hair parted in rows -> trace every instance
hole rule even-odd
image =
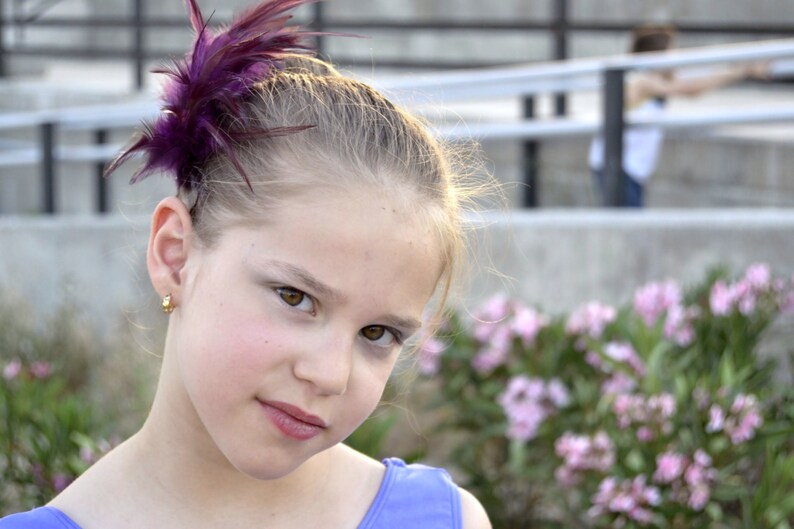
[[[196,38],[191,54],[172,66],[154,71],[170,76],[163,90],[163,111],[154,122],[145,124],[139,136],[107,166],[107,175],[136,153],[145,155],[145,161],[133,178],[133,183],[155,172],[166,172],[176,180],[178,195],[190,210],[195,230],[202,245],[212,246],[225,226],[267,219],[268,209],[303,189],[330,186],[346,189],[370,188],[407,201],[418,215],[424,215],[438,235],[445,263],[441,294],[442,305],[464,252],[464,206],[472,192],[461,186],[452,151],[432,136],[424,122],[400,109],[366,83],[341,75],[332,65],[313,57],[305,40],[315,34],[285,23],[292,17],[286,12],[313,0],[271,0],[246,11],[225,28],[211,33],[195,0],[186,0]]]

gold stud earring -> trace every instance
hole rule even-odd
[[[164,313],[169,314],[173,312],[176,306],[172,301],[172,297],[170,293],[165,296],[162,299],[161,307]]]

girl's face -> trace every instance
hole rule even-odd
[[[439,246],[430,229],[403,203],[382,192],[358,192],[348,196],[326,190],[316,190],[300,194],[267,214],[267,221],[227,229],[212,249],[191,249],[185,268],[179,308],[171,317],[167,355],[175,355],[177,395],[181,395],[179,424],[186,424],[190,437],[215,448],[238,470],[257,479],[273,479],[288,474],[311,456],[343,441],[376,407],[404,341],[419,329],[421,315],[435,288],[441,269]]]

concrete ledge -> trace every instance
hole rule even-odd
[[[767,261],[777,274],[789,276],[794,268],[794,210],[730,210],[650,210],[640,211],[576,210],[515,211],[502,214],[486,214],[475,234],[476,250],[466,297],[471,303],[501,289],[552,312],[564,311],[592,298],[614,303],[629,301],[636,287],[648,281],[672,277],[686,284],[701,280],[709,266],[724,265],[737,273],[754,261]],[[21,295],[46,314],[66,298],[106,329],[157,311],[145,266],[145,255],[149,217],[119,217],[61,216],[57,217],[0,217],[0,292],[6,295]]]
[[[767,261],[776,273],[789,276],[794,269],[794,212],[786,210],[655,210],[633,211],[583,210],[515,211],[508,216],[485,216],[484,222],[489,228],[480,232],[477,271],[471,279],[470,300],[481,299],[498,290],[506,290],[530,303],[536,303],[551,312],[568,310],[585,301],[595,299],[611,303],[619,303],[631,300],[635,288],[649,281],[673,278],[687,285],[701,280],[709,268],[723,264],[736,274],[755,261]],[[486,267],[492,268],[496,273],[483,272]]]

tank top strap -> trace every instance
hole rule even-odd
[[[358,529],[383,529],[397,527],[423,529],[460,529],[462,525],[459,490],[447,472],[442,469],[419,464],[407,464],[399,458],[389,458],[382,461],[386,466],[386,473],[376,498]]]
[[[80,529],[80,527],[61,511],[52,507],[45,506],[36,508],[32,510],[11,515],[0,519],[0,529]]]

